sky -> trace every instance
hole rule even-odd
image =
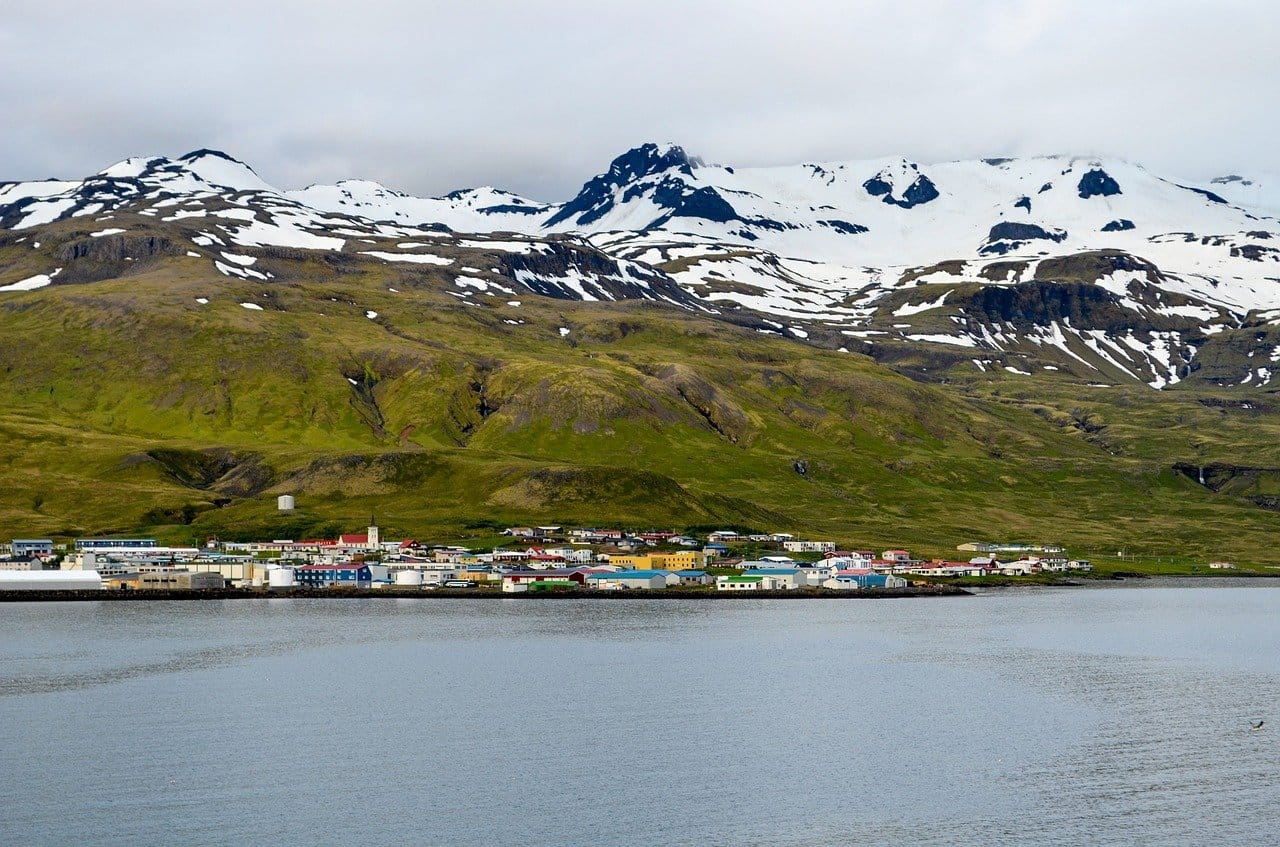
[[[488,183],[546,201],[565,199],[616,155],[645,141],[674,141],[707,161],[743,166],[904,156],[923,163],[984,156],[1059,153],[1122,156],[1162,174],[1197,179],[1228,173],[1280,173],[1280,49],[1280,4],[1270,0],[1053,0],[958,0],[944,3],[919,0],[677,0],[553,0],[437,2],[429,0],[220,0],[216,3],[133,0],[4,0],[0,35],[0,180],[84,176],[131,155],[178,155],[204,146],[227,151],[281,189],[360,177],[423,196]]]

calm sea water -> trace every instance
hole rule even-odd
[[[971,598],[870,601],[265,601],[0,605],[0,844],[733,845],[1275,844],[1280,836],[1280,585],[1164,585],[1001,591]]]

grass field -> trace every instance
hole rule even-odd
[[[275,283],[233,280],[210,271],[209,262],[175,257],[117,279],[3,295],[0,301],[0,537],[142,532],[171,542],[321,536],[359,529],[374,513],[387,536],[489,544],[501,525],[536,523],[671,528],[728,524],[832,539],[861,548],[907,547],[920,554],[953,557],[957,543],[975,540],[1057,541],[1077,555],[1124,550],[1148,561],[1171,557],[1188,566],[1213,559],[1280,565],[1270,496],[1280,496],[1280,421],[1265,395],[1210,396],[1137,387],[1102,390],[1052,378],[975,378],[934,385],[916,383],[860,355],[826,351],[650,302],[594,303],[473,295],[478,307],[462,302],[430,268],[400,269],[373,262],[336,269],[314,259],[279,257],[256,265],[276,273]],[[1215,491],[1173,468],[1176,463],[1215,467]],[[275,497],[296,494],[297,513],[277,513]]]

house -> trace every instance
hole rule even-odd
[[[1031,560],[1022,559],[999,564],[998,571],[1001,575],[1010,576],[1025,576],[1033,573],[1033,564]]]
[[[703,546],[703,555],[708,558],[726,556],[730,549],[725,545],[721,543],[709,543]]]
[[[836,547],[835,542],[829,541],[791,540],[785,540],[782,547],[789,552],[812,552],[823,553],[835,551]]]
[[[675,572],[674,576],[678,578],[678,585],[683,586],[702,586],[714,584],[715,577],[702,570],[683,570]]]
[[[762,579],[761,587],[766,590],[793,590],[801,587],[807,583],[807,577],[797,568],[786,568],[767,567],[763,568],[755,568],[745,571],[744,576],[758,577]]]
[[[755,591],[762,590],[764,577],[753,575],[742,575],[740,576],[719,576],[716,580],[716,591]]]
[[[1215,561],[1209,563],[1208,567],[1212,569],[1235,569],[1236,565],[1234,563],[1223,561]]]
[[[741,540],[741,536],[738,532],[730,530],[720,530],[711,532],[708,536],[708,542],[712,544],[722,544],[726,542],[732,542]]]
[[[798,566],[799,573],[803,578],[801,585],[820,586],[828,579],[834,576],[838,568],[825,562],[818,563],[802,564]]]
[[[34,556],[25,556],[21,557],[0,559],[0,569],[6,570],[29,571],[39,571],[44,569],[44,563],[41,558]]]
[[[882,553],[881,559],[889,562],[900,563],[907,563],[911,561],[911,557],[909,552],[905,550],[887,550]]]
[[[546,556],[555,556],[568,563],[581,564],[589,564],[593,562],[595,557],[593,551],[587,548],[561,547],[543,549],[542,554]]]
[[[502,531],[503,535],[519,538],[531,538],[535,537],[535,529],[531,527],[510,527]]]
[[[360,563],[328,564],[303,565],[294,569],[297,585],[304,587],[349,587],[366,588],[371,587],[373,578],[370,568],[367,564]]]
[[[16,558],[26,558],[32,556],[52,556],[54,551],[52,539],[13,539],[11,543],[11,554]]]
[[[941,561],[942,569],[947,576],[978,577],[986,576],[993,568],[985,565],[968,562]]]
[[[689,547],[697,546],[698,542],[695,538],[685,535],[676,535],[667,540],[669,543],[680,546]]]
[[[593,573],[586,577],[586,582],[589,587],[602,590],[661,590],[667,587],[669,575],[667,571],[646,569],[647,570],[625,570],[609,573]]]

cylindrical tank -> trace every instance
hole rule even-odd
[[[281,511],[291,511],[295,509],[296,503],[294,495],[280,495],[277,500],[278,510]]]
[[[399,586],[406,586],[421,587],[424,581],[422,572],[417,570],[400,570],[395,575],[395,584]]]
[[[282,566],[271,569],[268,573],[268,584],[270,588],[288,588],[296,586],[295,572],[292,568]]]

